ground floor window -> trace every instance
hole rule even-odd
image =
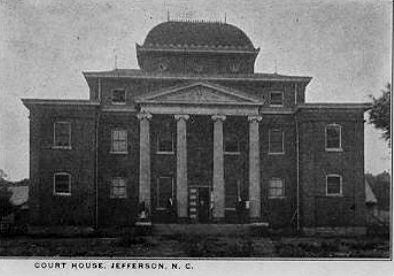
[[[236,210],[236,209],[238,205],[241,200],[240,196],[241,182],[239,179],[235,179],[231,180],[227,180],[225,186],[225,206],[226,210]]]
[[[116,177],[112,179],[111,184],[110,194],[110,198],[127,198],[127,193],[126,178]]]
[[[329,195],[341,195],[342,193],[342,177],[339,175],[334,174],[330,174],[326,176],[326,194]]]
[[[173,178],[170,176],[160,176],[157,178],[156,197],[156,209],[167,209],[171,207],[173,205],[174,201],[173,197],[174,195]]]
[[[283,179],[279,178],[271,178],[269,181],[269,192],[268,194],[269,198],[281,198],[285,197],[285,187]]]
[[[71,175],[68,173],[64,172],[54,173],[54,194],[57,195],[71,195]]]

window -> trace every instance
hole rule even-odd
[[[174,142],[172,132],[168,130],[168,131],[157,132],[157,148],[156,152],[159,154],[173,154],[174,152]]]
[[[238,179],[233,179],[229,180],[226,180],[225,187],[225,209],[228,210],[236,210],[236,208],[241,200],[240,196],[241,194],[241,181]]]
[[[224,153],[227,154],[240,154],[240,144],[238,139],[239,138],[233,135],[229,135],[231,136],[226,136],[224,140]]]
[[[127,131],[125,130],[112,130],[111,139],[111,153],[121,153],[125,154],[128,152],[127,149]]]
[[[161,176],[157,178],[157,180],[156,199],[157,203],[156,208],[159,209],[167,209],[169,206],[170,202],[174,202],[173,199],[173,178],[170,176]]]
[[[341,151],[341,126],[336,124],[331,124],[326,126],[326,150],[329,151]]]
[[[64,172],[54,173],[54,194],[57,195],[63,195],[68,196],[66,195],[71,195],[71,175],[68,173]]]
[[[269,130],[269,153],[272,154],[284,154],[284,135],[283,131],[276,129],[271,129],[273,130]]]
[[[283,93],[281,92],[271,92],[270,95],[270,105],[273,106],[283,106]]]
[[[342,195],[342,177],[339,175],[331,174],[326,176],[326,195]]]
[[[71,149],[71,123],[69,122],[55,122],[54,125],[54,147],[56,148]]]
[[[269,192],[268,197],[271,198],[284,198],[285,196],[285,189],[284,182],[282,179],[278,178],[273,178],[269,180]]]
[[[116,89],[112,90],[112,103],[115,104],[125,104],[126,102],[126,91],[123,89]]]
[[[112,179],[111,184],[110,194],[110,198],[119,198],[117,199],[127,198],[127,190],[126,181],[124,178],[118,177],[116,177]]]

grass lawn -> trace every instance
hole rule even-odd
[[[224,236],[212,235],[207,236],[195,235],[185,235],[179,234],[175,235],[155,236],[150,235],[140,236],[124,234],[119,237],[106,238],[98,237],[71,237],[67,238],[61,237],[31,237],[25,236],[0,238],[0,256],[51,256],[74,257],[80,256],[105,257],[256,257],[272,257],[323,258],[328,257],[333,258],[389,258],[389,240],[377,237],[340,238],[306,237],[286,237],[280,236],[264,237],[241,235]]]

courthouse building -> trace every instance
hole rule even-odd
[[[245,33],[237,27],[226,23],[186,21],[168,21],[155,26],[147,35],[143,44],[136,47],[139,69],[122,69],[83,73],[90,91],[89,100],[23,99],[23,103],[30,111],[30,207],[32,223],[42,225],[131,225],[140,220],[146,220],[154,223],[242,223],[261,222],[273,227],[312,229],[319,227],[342,227],[360,229],[365,225],[364,152],[364,113],[368,105],[353,103],[305,103],[305,93],[311,77],[254,72],[254,67],[259,51]]]

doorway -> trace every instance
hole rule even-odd
[[[209,223],[210,221],[210,191],[209,187],[205,187],[203,186],[201,187],[194,187],[190,188],[189,196],[190,196],[189,204],[189,208],[190,218],[194,220],[198,223]]]

